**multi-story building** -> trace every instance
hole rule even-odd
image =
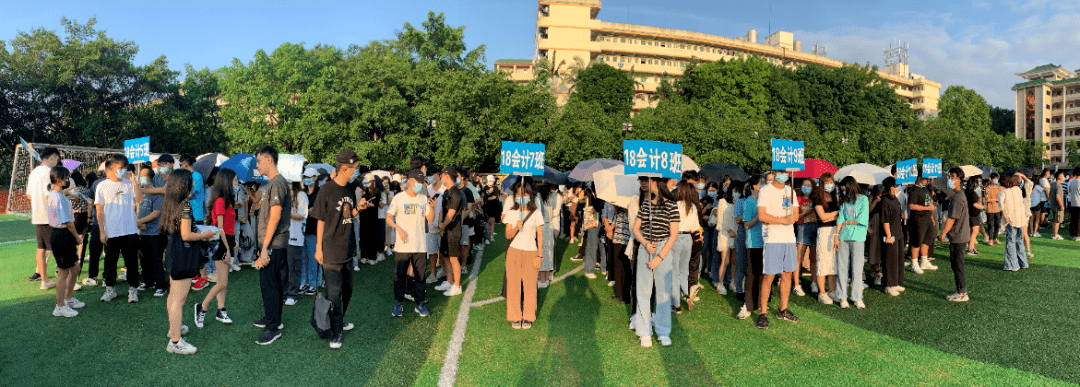
[[[837,68],[851,64],[823,56],[822,49],[811,53],[803,52],[802,44],[789,32],[777,31],[759,43],[757,30],[749,30],[746,36],[730,38],[689,31],[607,22],[597,19],[601,6],[601,0],[540,0],[538,4],[534,59],[524,60],[533,63],[546,59],[561,72],[568,72],[571,66],[585,66],[594,61],[604,62],[625,71],[633,71],[637,87],[633,109],[637,110],[655,105],[648,97],[656,91],[663,74],[675,77],[680,76],[692,57],[707,61],[751,57],[761,58],[775,65],[794,68],[811,62]],[[905,59],[885,66],[878,73],[923,117],[936,114],[941,85],[909,71]],[[560,104],[566,102],[570,88],[564,81],[556,80],[553,90]],[[516,61],[496,61],[496,70],[503,70]],[[510,72],[509,77],[519,81],[529,73]]]
[[[1055,164],[1060,164],[1067,160],[1065,147],[1066,141],[1080,140],[1080,70],[1071,72],[1058,65],[1046,64],[1016,75],[1028,80],[1012,87],[1016,94],[1015,134],[1017,138],[1044,142],[1049,146],[1043,157]]]

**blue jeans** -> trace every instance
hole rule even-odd
[[[674,256],[665,257],[655,269],[649,269],[647,263],[652,259],[644,246],[639,246],[637,255],[636,288],[637,305],[634,320],[635,333],[640,337],[651,337],[654,326],[657,336],[669,336],[671,332],[671,298],[668,293],[672,287],[672,264]],[[655,316],[649,307],[655,291],[656,311]],[[668,242],[664,240],[657,243],[657,251]]]
[[[1005,230],[1006,240],[1005,244],[1004,265],[1004,270],[1010,270],[1026,268],[1028,267],[1027,259],[1023,236],[1024,229],[1006,225]]]
[[[850,299],[853,301],[861,301],[863,298],[863,292],[865,285],[863,276],[864,258],[864,242],[854,241],[840,241],[839,248],[837,254],[837,270],[838,274],[837,283],[837,291],[839,298],[844,299],[848,297],[848,276],[851,275],[851,284]]]
[[[735,241],[736,256],[735,259],[735,267],[727,272],[725,279],[727,284],[734,281],[736,293],[744,293],[743,283],[746,276],[747,264],[746,234],[744,226],[739,225],[737,231]]]
[[[693,238],[691,234],[686,234],[680,233],[677,237],[674,245],[669,254],[670,258],[673,259],[672,263],[673,281],[672,279],[671,293],[672,305],[679,305],[680,301],[679,298],[681,294],[689,295],[688,276],[689,278],[689,262],[691,257],[693,242]],[[657,246],[658,249],[662,249],[662,246]]]
[[[314,288],[322,285],[323,281],[322,268],[315,259],[317,235],[305,235],[304,253],[305,257],[301,277],[301,284]]]
[[[585,273],[594,273],[597,262],[598,258],[606,261],[606,255],[607,254],[602,254],[599,239],[600,227],[595,227],[585,231],[585,244],[584,269]],[[606,267],[601,264],[601,271],[606,271]]]

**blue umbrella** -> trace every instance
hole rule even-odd
[[[255,177],[256,167],[256,161],[254,155],[241,153],[230,158],[221,164],[218,168],[228,169],[232,170],[236,173],[238,181],[242,183],[246,183],[250,181],[257,181],[261,180]]]

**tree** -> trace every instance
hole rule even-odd
[[[998,135],[1007,136],[1015,136],[1015,111],[1010,109],[995,107],[990,107],[991,126],[991,130]]]
[[[1076,140],[1069,140],[1066,145],[1066,152],[1068,165],[1073,167],[1080,166],[1080,149]]]
[[[437,67],[442,70],[455,69],[484,70],[484,60],[485,46],[481,45],[475,49],[467,52],[464,40],[464,26],[455,28],[446,25],[444,13],[435,14],[433,11],[429,11],[427,20],[422,23],[423,30],[417,29],[406,21],[402,30],[397,35],[397,40],[413,58],[418,63],[426,63]]]
[[[628,117],[633,105],[634,91],[634,82],[627,73],[613,67],[603,62],[593,62],[578,73],[574,80],[574,91],[570,96],[570,101],[600,104],[605,114],[611,114],[617,117]]]

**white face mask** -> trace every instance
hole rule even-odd
[[[128,171],[126,169],[120,168],[116,173],[117,178],[122,180],[125,178]]]

